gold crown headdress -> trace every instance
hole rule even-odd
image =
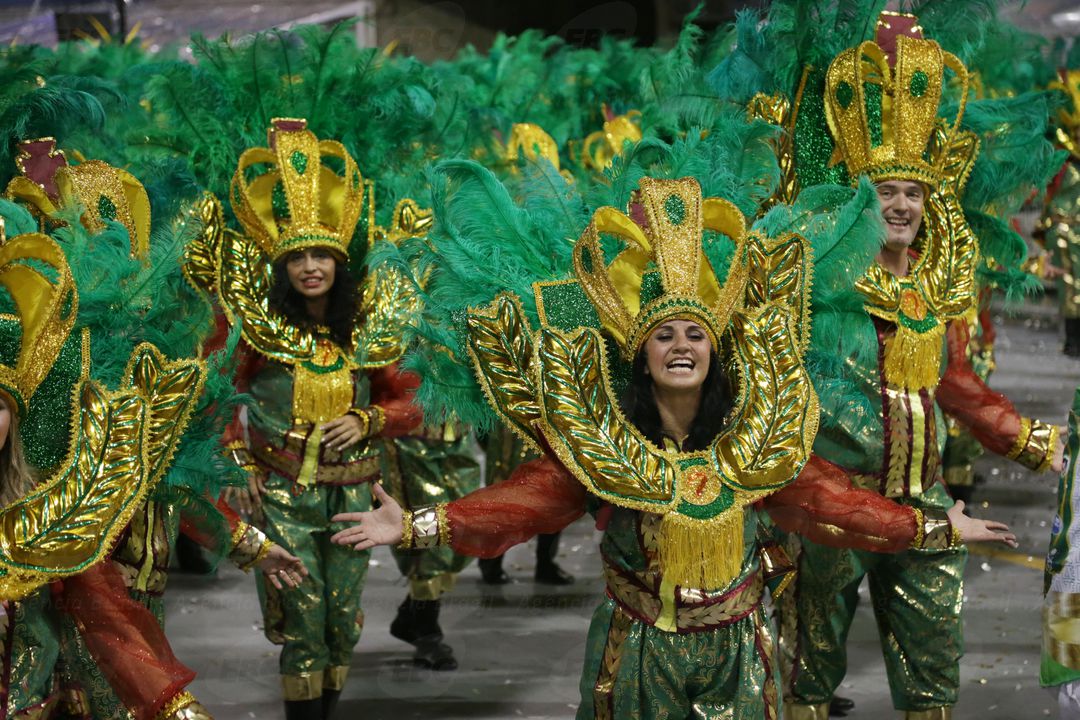
[[[666,320],[677,318],[696,320],[705,328],[715,349],[733,312],[741,306],[747,275],[744,247],[746,235],[745,219],[733,204],[718,198],[702,199],[700,185],[692,178],[669,180],[643,178],[629,205],[633,218],[611,207],[598,209],[574,248],[574,263],[578,281],[596,308],[604,328],[613,336],[627,358],[636,354],[652,329]],[[711,265],[701,250],[704,229],[725,233],[737,244],[726,282],[721,287]],[[600,234],[612,234],[627,242],[627,248],[605,266]]]
[[[935,138],[943,123],[937,116],[947,67],[954,72],[960,84],[959,104],[955,120],[943,128],[948,135],[954,135],[964,113],[969,79],[967,69],[956,56],[943,50],[936,42],[923,39],[915,16],[884,12],[879,16],[875,41],[866,41],[839,54],[830,65],[826,76],[825,115],[839,154],[853,178],[865,173],[874,181],[886,179],[907,179],[920,181],[936,188],[946,173],[945,162],[947,154],[939,151],[949,142],[937,143]]]
[[[78,300],[72,275],[62,251],[54,241],[41,233],[22,234],[0,245],[0,281],[13,300],[22,329],[19,352],[13,365],[0,364],[0,391],[8,395],[15,403],[15,412],[24,417],[28,403],[36,390],[51,370],[75,322]]]
[[[132,255],[145,258],[149,248],[151,212],[149,199],[145,188],[133,175],[100,160],[81,160],[78,165],[69,165],[63,151],[57,149],[52,137],[19,142],[16,160],[20,173],[9,182],[5,194],[8,198],[25,203],[43,220],[61,209],[78,205],[84,209],[80,221],[91,232],[99,232],[105,227],[104,221],[119,221],[129,232]]]
[[[365,184],[356,163],[342,144],[336,141],[320,140],[309,130],[305,119],[274,118],[268,133],[268,147],[250,148],[241,155],[231,188],[233,210],[245,231],[274,262],[290,251],[319,247],[332,250],[346,258],[362,210]],[[268,165],[271,169],[248,180],[248,173],[259,165]],[[337,160],[344,170],[341,174],[323,159]]]
[[[628,141],[634,143],[641,141],[643,136],[639,125],[641,113],[637,110],[632,110],[622,115],[615,116],[605,104],[602,108],[605,118],[603,129],[589,134],[582,143],[582,164],[598,172],[602,172],[611,165],[615,157],[622,153],[624,143]]]

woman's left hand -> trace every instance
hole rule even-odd
[[[267,553],[267,555],[257,564],[277,590],[282,590],[285,586],[293,588],[297,587],[309,573],[301,560],[287,551],[279,545],[274,544]]]
[[[322,427],[324,434],[321,442],[329,449],[341,452],[351,447],[366,438],[367,428],[367,422],[356,414],[349,413],[326,423]]]

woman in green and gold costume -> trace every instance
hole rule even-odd
[[[380,447],[370,439],[403,435],[419,425],[421,414],[411,403],[412,376],[398,373],[395,362],[402,352],[402,325],[414,310],[412,286],[394,273],[364,266],[369,243],[416,233],[421,215],[412,201],[399,202],[390,231],[374,226],[373,184],[363,178],[351,156],[340,143],[318,139],[300,119],[274,119],[268,133],[268,147],[249,148],[240,158],[229,198],[244,235],[225,229],[219,206],[211,199],[202,207],[206,230],[188,250],[187,271],[195,283],[216,293],[229,325],[239,328],[241,338],[237,386],[251,397],[245,424],[238,414],[224,438],[237,464],[249,473],[248,498],[266,535],[302,559],[311,574],[301,587],[280,592],[262,582],[259,587],[268,639],[283,645],[280,660],[286,715],[290,718],[330,718],[342,690],[363,621],[360,599],[369,554],[356,555],[329,542],[331,515],[370,508],[370,482],[380,476]]]
[[[813,477],[791,484],[806,462],[817,422],[817,402],[799,357],[809,329],[805,316],[809,261],[806,240],[788,231],[775,239],[747,230],[742,213],[728,201],[703,196],[695,179],[662,180],[644,177],[624,213],[609,206],[598,210],[573,249],[573,277],[533,285],[539,329],[531,330],[524,299],[508,294],[466,313],[467,345],[480,386],[501,419],[542,456],[519,467],[508,480],[449,503],[405,513],[377,486],[380,510],[336,517],[357,524],[332,538],[362,551],[380,543],[422,548],[446,544],[463,554],[491,557],[538,533],[558,531],[590,510],[604,534],[601,545],[608,594],[594,615],[587,645],[578,718],[731,717],[779,718],[774,645],[761,603],[766,578],[756,550],[759,513],[768,506],[786,526],[828,528],[852,546],[882,549],[881,537],[902,548],[915,537],[913,513],[869,492],[845,488],[818,509],[806,494],[832,492]],[[707,233],[730,245],[723,283],[702,250]],[[623,250],[606,262],[601,237],[621,239]],[[501,204],[503,216],[529,221]],[[492,178],[473,168],[482,186]]]
[[[79,301],[72,275],[61,248],[47,236],[29,232],[0,243],[0,282],[15,314],[0,316],[3,351],[0,361],[0,506],[0,611],[0,718],[47,718],[60,706],[82,718],[88,711],[59,670],[65,622],[77,625],[83,646],[129,714],[141,720],[210,717],[185,688],[195,675],[175,659],[155,617],[128,596],[123,580],[109,559],[113,544],[165,473],[189,422],[206,378],[206,366],[199,360],[167,361],[154,345],[140,344],[128,359],[119,390],[110,391],[88,378],[90,333],[73,332]],[[67,448],[49,469],[38,474],[29,460],[55,457],[55,448]]]

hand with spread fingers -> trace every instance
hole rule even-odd
[[[961,539],[965,544],[976,542],[1001,542],[1015,549],[1018,545],[1015,534],[1011,532],[1006,524],[1000,522],[970,517],[964,513],[965,503],[962,501],[958,501],[946,512],[953,527],[959,531]]]
[[[234,504],[237,509],[249,517],[261,510],[262,496],[266,491],[265,485],[266,473],[262,469],[254,468],[249,471],[247,479],[248,485],[247,489],[240,487],[230,487],[225,489],[223,497],[227,503]]]
[[[279,545],[274,544],[258,564],[261,570],[278,590],[282,590],[286,587],[294,588],[299,586],[308,575],[308,571],[301,560]]]
[[[373,511],[337,514],[331,518],[333,522],[358,523],[331,536],[331,541],[340,545],[352,545],[357,552],[381,545],[398,545],[402,539],[402,510],[398,503],[379,485],[375,483],[373,490],[375,497],[381,505]]]

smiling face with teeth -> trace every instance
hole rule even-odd
[[[671,319],[654,328],[644,344],[647,372],[651,376],[655,393],[669,393],[700,392],[708,374],[712,347],[707,331],[698,323],[691,320]]]
[[[907,180],[886,180],[876,184],[882,215],[886,223],[887,233],[885,247],[894,252],[903,251],[912,245],[921,225],[925,195],[925,189],[921,183]]]

